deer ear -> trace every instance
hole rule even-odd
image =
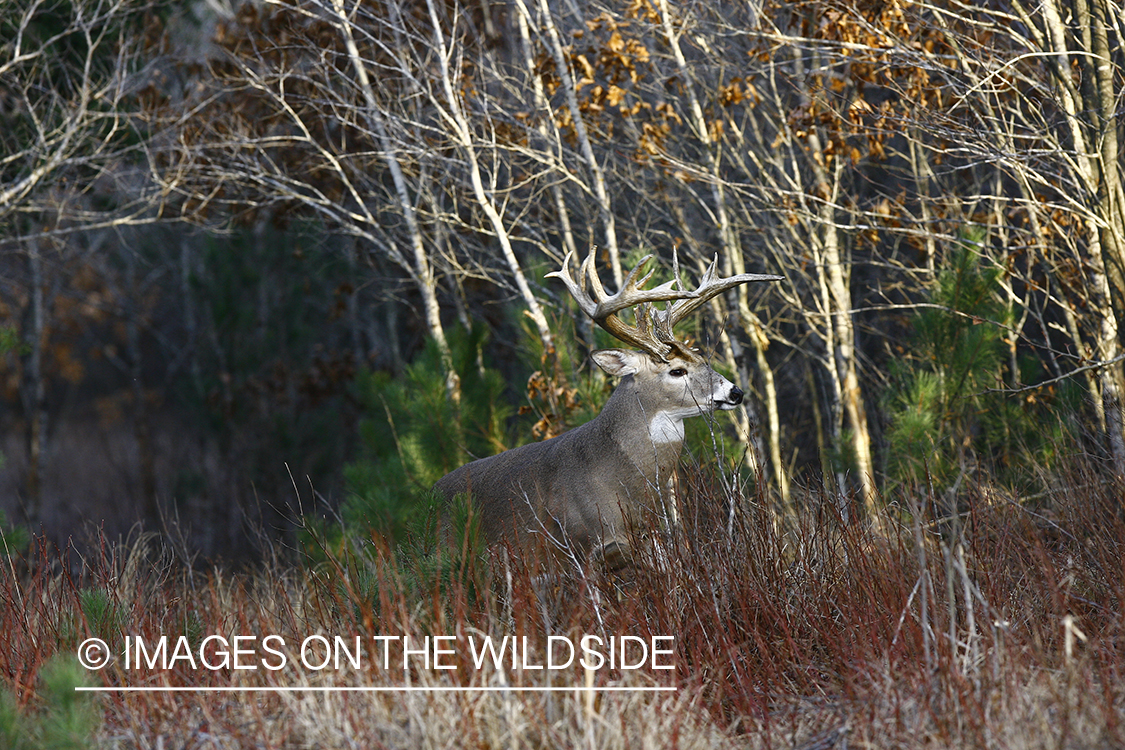
[[[608,374],[612,376],[621,377],[637,373],[641,368],[643,354],[634,351],[614,348],[594,351],[591,356],[595,363]]]

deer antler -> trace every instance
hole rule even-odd
[[[594,265],[595,253],[592,247],[591,252],[581,264],[577,283],[570,273],[570,252],[566,255],[560,270],[546,275],[560,278],[583,311],[596,323],[616,338],[663,360],[671,350],[671,345],[657,338],[650,318],[652,301],[683,300],[696,294],[672,288],[676,281],[670,281],[650,290],[641,289],[651,276],[652,271],[639,278],[644,267],[652,256],[647,254],[627,275],[620,290],[612,296],[607,295]],[[643,306],[636,313],[636,325],[626,324],[616,313],[639,304]],[[592,295],[585,289],[589,285]]]
[[[612,296],[607,295],[594,265],[595,255],[592,247],[591,252],[581,264],[577,282],[570,274],[570,252],[564,259],[561,269],[546,275],[560,278],[583,311],[596,323],[616,338],[666,362],[676,342],[672,330],[676,323],[718,294],[734,286],[747,282],[775,280],[783,277],[757,274],[742,274],[724,279],[715,277],[716,260],[712,261],[697,290],[673,289],[677,282],[676,278],[648,291],[641,288],[652,276],[652,271],[638,278],[652,255],[646,255],[627,275],[620,290]],[[640,305],[635,314],[637,325],[628,325],[617,315],[621,310]],[[656,310],[652,302],[677,300],[663,311]]]
[[[671,329],[679,322],[716,296],[734,287],[745,283],[782,280],[782,276],[767,274],[740,274],[725,278],[716,276],[717,255],[706,270],[697,288],[694,293],[679,300],[662,311],[653,311],[653,316],[658,336],[670,340],[675,339]]]

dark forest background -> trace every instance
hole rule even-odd
[[[606,345],[545,274],[593,246],[609,288],[645,253],[657,255],[657,282],[679,270],[689,286],[716,255],[723,273],[780,273],[784,281],[732,291],[686,330],[751,394],[743,411],[720,418],[721,451],[698,428],[692,446],[761,490],[778,509],[801,503],[805,486],[824,483],[843,517],[859,517],[917,487],[951,510],[967,491],[1032,507],[1077,455],[1110,483],[1125,472],[1120,315],[1125,308],[1125,199],[1121,184],[1122,26],[1112,2],[1055,0],[1044,3],[750,2],[704,4],[406,0],[228,3],[223,0],[12,0],[0,10],[0,504],[7,526],[42,530],[59,542],[99,529],[125,535],[139,521],[207,558],[247,558],[266,540],[291,540],[303,514],[394,530],[433,480],[470,458],[555,434],[595,414],[610,386],[587,366],[589,348]]]

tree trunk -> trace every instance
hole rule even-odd
[[[841,396],[851,434],[851,446],[855,456],[857,472],[865,508],[869,518],[874,513],[875,491],[870,439],[864,402],[856,373],[855,332],[852,319],[850,290],[839,251],[839,233],[834,223],[826,223],[825,249],[829,288],[832,300],[831,315],[834,328],[834,346],[833,359],[841,389]]]
[[[1092,13],[1085,12],[1086,0],[1076,0],[1077,19],[1084,32],[1089,28],[1092,44],[1093,60],[1086,59],[1096,69],[1096,89],[1093,104],[1098,116],[1097,140],[1100,159],[1096,204],[1103,218],[1098,227],[1104,257],[1103,261],[1111,292],[1112,310],[1102,318],[1107,328],[1101,339],[1114,344],[1104,353],[1106,363],[1115,359],[1121,353],[1122,335],[1120,316],[1125,309],[1125,197],[1122,190],[1119,160],[1117,98],[1114,89],[1113,51],[1108,40],[1107,30],[1115,15],[1106,0],[1092,0]],[[1121,362],[1115,362],[1103,368],[1102,383],[1108,434],[1117,475],[1125,478],[1125,418],[1122,413],[1125,370]]]
[[[45,471],[47,428],[48,419],[45,374],[43,368],[43,356],[46,343],[46,305],[44,285],[43,264],[37,238],[30,238],[27,244],[28,263],[30,280],[29,319],[24,338],[27,346],[24,379],[24,403],[27,427],[28,466],[25,485],[26,499],[24,514],[29,524],[35,525],[41,521],[42,505],[42,485]]]
[[[437,345],[445,374],[447,396],[455,403],[460,402],[460,381],[455,370],[451,352],[442,324],[436,290],[436,281],[430,260],[425,250],[423,238],[404,173],[397,156],[398,150],[389,135],[368,74],[365,61],[361,57],[352,33],[352,23],[341,0],[332,0],[349,56],[365,99],[368,117],[382,147],[384,160],[391,174],[396,193],[410,237],[412,256],[412,278],[422,298],[424,314],[429,334]]]
[[[1117,475],[1125,477],[1125,418],[1122,414],[1125,373],[1121,362],[1113,362],[1122,352],[1120,316],[1125,307],[1125,206],[1121,183],[1117,132],[1119,125],[1115,97],[1113,53],[1106,31],[1114,16],[1107,0],[1073,0],[1070,9],[1053,0],[1042,5],[1045,34],[1041,43],[1055,54],[1054,77],[1058,85],[1075,154],[1076,176],[1084,183],[1090,214],[1086,219],[1088,239],[1090,300],[1099,318],[1095,345],[1100,359],[1107,364],[1098,373],[1107,439]],[[1074,86],[1070,63],[1073,59],[1082,71],[1079,89]],[[1071,54],[1067,31],[1078,34],[1073,43],[1080,54]],[[1062,21],[1069,16],[1070,26]]]
[[[511,239],[493,198],[485,188],[469,124],[464,114],[459,98],[454,92],[447,65],[448,55],[438,16],[432,0],[426,0],[434,32],[434,40],[439,52],[441,79],[454,135],[465,157],[469,171],[474,196],[480,208],[485,214],[500,245],[503,256],[541,340],[545,353],[550,354],[554,349],[553,337],[549,325],[538,301],[532,292],[512,246]]]
[[[684,55],[679,42],[680,35],[674,28],[667,0],[658,0],[663,31],[683,80],[690,104],[692,124],[697,139],[702,143],[711,176],[710,183],[713,203],[718,221],[723,259],[723,271],[726,276],[745,273],[745,264],[740,243],[729,219],[719,158]],[[780,456],[780,425],[777,417],[776,392],[772,371],[764,353],[768,343],[758,319],[749,308],[748,291],[744,285],[733,290],[732,296],[736,299],[740,322],[755,352],[755,363],[760,374],[763,388],[761,395],[767,411],[766,440],[769,446],[768,463],[772,470],[770,474],[783,501],[788,503],[789,485]],[[745,407],[739,412],[740,437],[748,448],[752,448],[748,414]],[[739,370],[744,368],[743,358],[734,353],[734,364]],[[756,462],[766,457],[758,454]],[[760,420],[755,420],[761,430]]]
[[[138,284],[135,253],[127,247],[124,251],[127,277],[125,281],[125,289],[129,291],[125,307],[126,317],[125,321],[128,370],[131,383],[134,438],[137,446],[140,480],[141,504],[143,516],[159,522],[160,516],[156,493],[155,455],[152,446],[152,439],[148,416],[144,384],[141,334],[143,312],[137,304],[144,296]]]

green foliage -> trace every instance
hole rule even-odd
[[[383,372],[368,373],[358,380],[358,394],[369,416],[360,423],[363,455],[344,469],[350,496],[342,509],[345,526],[352,529],[372,528],[391,539],[403,539],[410,531],[418,531],[433,513],[433,499],[429,497],[429,488],[445,474],[472,459],[495,454],[509,447],[505,426],[513,410],[502,400],[505,384],[500,374],[481,365],[478,357],[484,341],[481,334],[455,330],[449,337],[454,369],[460,380],[459,399],[450,397],[438,347],[431,342],[424,351],[399,377]]]
[[[0,692],[0,746],[13,750],[79,750],[95,746],[93,736],[101,724],[101,714],[94,694],[74,690],[80,686],[91,686],[89,674],[71,654],[57,654],[44,665],[40,673],[41,710],[21,712],[13,695],[7,691]]]
[[[27,343],[22,341],[18,329],[14,326],[9,325],[5,326],[0,326],[0,355],[9,352],[14,352],[22,355],[27,353],[30,348]]]
[[[8,690],[0,691],[0,747],[19,749],[25,734],[21,725],[21,719],[15,699]]]
[[[185,613],[179,623],[180,627],[180,631],[179,635],[185,636],[195,650],[207,635],[203,622],[198,612],[194,609]]]
[[[457,495],[441,513],[432,513],[406,546],[400,547],[396,559],[399,569],[399,581],[416,594],[435,594],[437,601],[445,602],[454,600],[453,589],[458,587],[470,602],[480,603],[479,597],[487,592],[488,566],[484,564],[486,544],[473,508],[465,495]]]
[[[71,651],[88,634],[110,642],[117,641],[124,630],[127,620],[127,613],[123,606],[115,600],[109,591],[101,588],[83,588],[77,592],[77,610],[63,610],[58,621],[57,638],[58,647],[65,651]]]
[[[1013,309],[1000,295],[1001,268],[981,266],[976,249],[981,238],[971,238],[953,251],[950,267],[940,272],[929,294],[934,307],[922,310],[913,317],[913,349],[892,371],[896,384],[886,403],[891,425],[887,433],[888,475],[897,481],[931,479],[939,489],[949,486],[973,466],[982,464],[1004,478],[1020,481],[1019,474],[1010,470],[1031,460],[1044,467],[1054,458],[1054,447],[1062,444],[1063,421],[1054,411],[1054,399],[1005,394],[1001,390],[1012,374],[1006,366],[1004,328],[1015,318]],[[1017,379],[1021,384],[1038,375],[1036,363],[1024,361]]]
[[[193,292],[214,327],[213,357],[200,388],[216,422],[243,421],[259,417],[262,401],[284,401],[284,390],[305,373],[289,371],[285,367],[311,368],[312,355],[325,335],[325,320],[331,320],[338,301],[334,295],[340,285],[349,281],[351,272],[335,247],[325,246],[315,228],[304,231],[284,231],[267,227],[258,232],[240,231],[226,237],[209,237],[199,271],[193,278]],[[281,429],[290,419],[288,414],[271,425]]]
[[[125,612],[121,605],[115,601],[107,590],[99,588],[86,588],[79,592],[79,603],[89,631],[95,636],[108,641],[114,640],[123,632],[126,619]]]
[[[26,550],[32,541],[27,529],[21,526],[10,526],[4,513],[0,510],[0,553],[10,554]],[[0,464],[3,464],[3,456],[0,456]]]

